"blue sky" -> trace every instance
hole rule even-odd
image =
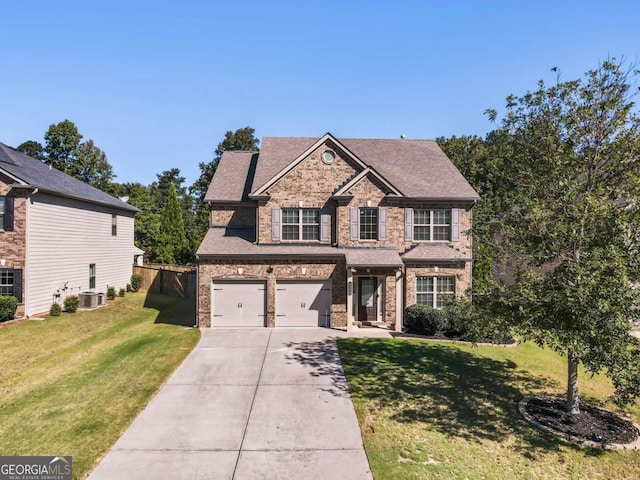
[[[638,62],[640,53],[640,1],[379,1],[159,1],[23,1],[6,2],[0,32],[0,56],[3,66],[0,78],[0,141],[13,147],[29,139],[40,140],[51,123],[72,119],[86,139],[91,138],[106,152],[119,181],[152,182],[161,171],[178,166],[190,185],[199,175],[198,162],[208,162],[225,131],[251,125],[259,136],[320,136],[328,131],[339,137],[416,138],[486,133],[493,127],[482,113],[489,107],[502,112],[506,95],[534,89],[539,78],[554,80],[550,67],[558,66],[564,79],[575,79],[611,55]]]

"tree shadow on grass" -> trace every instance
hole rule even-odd
[[[195,326],[195,299],[181,299],[156,293],[148,292],[145,299],[144,307],[158,310],[158,315],[153,323],[160,324],[168,324],[180,326],[191,327]]]
[[[526,394],[543,389],[557,389],[557,383],[519,368],[511,360],[496,360],[479,356],[448,345],[376,339],[339,339],[339,354],[332,339],[313,342],[293,342],[286,345],[294,351],[287,356],[292,360],[310,367],[312,376],[328,376],[331,380],[326,390],[338,396],[350,395],[368,405],[372,413],[383,410],[390,413],[389,419],[402,423],[419,423],[448,436],[475,441],[489,441],[500,442],[509,436],[512,440],[510,448],[517,450],[524,456],[532,459],[547,451],[557,450],[564,442],[534,429],[523,420],[517,411],[517,404]],[[342,363],[349,382],[345,385]]]

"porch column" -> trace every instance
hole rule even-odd
[[[396,297],[395,301],[396,307],[395,332],[402,332],[403,307],[403,274],[402,269],[398,269],[395,274],[396,278]]]
[[[353,274],[351,268],[347,268],[347,286],[346,284],[347,292],[347,332],[354,331],[355,327],[355,324],[353,316],[353,294],[354,290],[353,279]]]

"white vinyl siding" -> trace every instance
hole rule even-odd
[[[49,311],[55,293],[60,293],[61,302],[67,296],[89,290],[89,264],[95,264],[95,292],[106,292],[107,285],[116,287],[116,291],[129,283],[132,272],[134,241],[134,223],[133,212],[120,211],[107,207],[54,196],[39,192],[30,198],[27,215],[27,264],[25,270],[25,287],[26,315],[32,315]],[[118,236],[112,236],[112,213],[118,214]]]

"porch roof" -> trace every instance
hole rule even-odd
[[[327,245],[279,244],[270,245],[266,244],[259,245],[255,243],[256,239],[255,228],[236,228],[214,227],[209,229],[196,253],[197,256],[258,257],[281,256],[328,257],[340,257],[344,255],[342,251]]]
[[[404,265],[396,249],[370,248],[345,248],[343,251],[346,258],[346,266],[351,267],[398,268]]]
[[[422,262],[440,262],[463,261],[471,261],[472,258],[444,243],[441,244],[435,243],[433,244],[420,244],[407,252],[402,257],[403,263]]]

